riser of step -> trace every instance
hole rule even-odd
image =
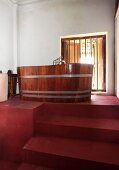
[[[79,139],[83,139],[99,141],[108,142],[119,143],[119,130],[104,129],[94,128],[80,127],[76,126],[54,125],[50,124],[36,123],[35,126],[35,135],[37,136],[42,134],[43,135],[53,136],[58,137],[63,137]]]
[[[68,116],[66,115],[71,116],[85,117],[90,118],[102,118],[119,119],[119,105],[100,105],[80,104],[53,104],[49,103],[51,104],[44,104],[39,114],[37,111],[36,118],[37,120],[42,116],[54,115],[58,114],[56,115]]]
[[[38,166],[43,165],[41,166],[46,166],[47,168],[46,170],[49,168],[55,169],[58,170],[80,170],[78,169],[84,170],[88,169],[89,170],[118,170],[119,168],[119,166],[115,165],[111,165],[103,163],[99,163],[94,161],[82,160],[74,158],[70,158],[61,156],[47,154],[35,152],[27,151],[24,152],[24,157],[26,156],[28,158],[24,158],[24,161],[27,163],[31,163],[36,165]],[[25,170],[23,169],[18,169],[21,170]],[[46,169],[41,169],[44,170]]]

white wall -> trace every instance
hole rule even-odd
[[[119,98],[119,6],[118,9],[115,19],[115,89],[117,97]]]
[[[5,73],[10,69],[14,70],[14,66],[13,53],[14,49],[13,48],[13,30],[14,32],[13,25],[13,6],[9,1],[5,0],[0,0],[0,70],[1,70]]]
[[[100,32],[107,32],[108,38],[107,46],[106,67],[106,75],[107,87],[106,87],[108,94],[114,94],[114,12],[115,4],[114,0],[39,0],[39,3],[28,4],[26,5],[21,5],[19,8],[19,34],[18,64],[19,66],[26,65],[41,65],[52,64],[53,60],[60,56],[60,37],[63,36],[70,35],[91,33]]]

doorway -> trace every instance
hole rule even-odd
[[[92,90],[95,91],[106,91],[106,35],[101,35],[99,36],[76,37],[62,38],[61,41],[61,54],[63,58],[63,60],[67,63],[82,63],[93,64],[94,66],[93,71],[92,86]]]

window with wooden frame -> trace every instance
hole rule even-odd
[[[105,91],[106,89],[106,35],[98,35],[100,36],[76,37],[62,38],[61,41],[61,54],[66,63],[81,63],[94,64],[93,76],[92,85],[92,90],[101,91]]]

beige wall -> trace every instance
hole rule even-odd
[[[1,70],[5,73],[6,73],[8,69],[12,69],[13,71],[14,67],[14,60],[13,55],[14,57],[14,52],[13,43],[14,45],[13,38],[14,30],[13,25],[14,19],[13,14],[14,16],[13,11],[13,4],[6,0],[0,0],[0,70]]]
[[[39,3],[35,3],[24,5],[19,5],[19,40],[18,38],[19,45],[18,52],[19,50],[18,57],[18,66],[25,65],[43,65],[52,64],[53,60],[60,56],[60,37],[68,35],[84,34],[89,33],[102,32],[106,32],[108,36],[107,39],[107,45],[106,68],[106,80],[107,84],[106,89],[109,94],[114,94],[114,29],[115,1],[109,0],[57,0],[59,1],[53,0],[47,0],[43,1],[39,1]]]
[[[22,65],[41,65],[52,64],[53,60],[60,56],[60,38],[64,36],[82,34],[92,33],[103,32],[107,33],[106,56],[106,82],[107,84],[106,89],[109,94],[114,94],[114,26],[115,4],[115,0],[57,0],[36,0],[35,3],[30,3],[24,4],[20,4],[17,12],[17,5],[10,2],[10,0],[0,0],[0,49],[0,68],[3,72],[7,72],[8,69],[16,70],[16,67]],[[118,93],[119,85],[119,80],[118,82],[119,73],[117,65],[119,61],[118,60],[118,50],[116,50],[116,78],[116,93],[119,97],[119,91]],[[18,42],[18,48],[16,47]],[[116,20],[119,21],[118,17]],[[18,11],[18,16],[16,15]]]

